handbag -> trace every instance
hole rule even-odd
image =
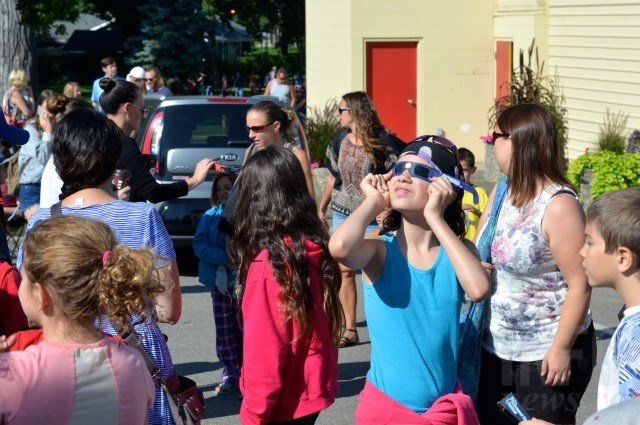
[[[461,384],[464,393],[470,396],[475,403],[479,382],[481,363],[481,354],[486,313],[487,300],[477,302],[471,302],[469,307],[460,315],[459,330],[458,379]],[[481,262],[491,262],[491,246],[495,233],[498,214],[507,190],[507,177],[502,177],[498,182],[493,204],[484,229],[477,244]]]
[[[192,379],[176,374],[165,380],[160,377],[158,368],[133,333],[129,333],[124,339],[128,345],[138,350],[142,356],[156,384],[160,386],[167,396],[172,416],[176,425],[199,425],[205,410],[203,393]],[[122,331],[112,322],[110,322],[119,335]]]

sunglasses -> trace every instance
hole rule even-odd
[[[347,111],[351,111],[351,108],[349,107],[338,107],[337,110],[340,115],[344,112]]]
[[[247,126],[246,128],[248,133],[249,132],[260,133],[268,126],[275,123],[275,121],[271,122],[270,122],[264,125],[254,126]]]
[[[431,183],[435,177],[445,177],[454,186],[472,194],[474,203],[477,204],[479,200],[478,194],[475,188],[469,184],[457,178],[448,175],[434,168],[415,162],[397,162],[392,168],[393,176],[398,176],[402,174],[407,170],[411,176]]]
[[[508,138],[510,135],[507,133],[503,133],[495,132],[495,130],[492,134],[492,138],[490,142],[487,142],[492,145],[495,144],[496,140],[499,138]]]
[[[158,77],[155,77],[151,78],[146,78],[143,80],[148,81],[153,81]]]
[[[147,108],[142,108],[132,103],[129,103],[129,105],[139,110],[144,114],[146,114],[148,112]]]

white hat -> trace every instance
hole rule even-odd
[[[128,81],[129,77],[133,77],[139,79],[144,79],[145,71],[142,67],[138,66],[135,66],[137,67],[132,68],[128,75],[126,77]]]

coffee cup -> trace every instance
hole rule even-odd
[[[129,185],[131,176],[130,170],[122,169],[117,169],[114,173],[112,179],[112,183],[117,190],[119,190]]]

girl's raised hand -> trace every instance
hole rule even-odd
[[[360,187],[366,199],[375,199],[379,205],[383,208],[389,205],[389,192],[388,182],[391,178],[394,172],[390,171],[385,174],[369,174],[361,181]]]
[[[440,218],[444,216],[444,212],[449,204],[455,200],[458,195],[447,178],[443,177],[436,177],[430,184],[427,191],[428,191],[429,198],[425,206],[424,213],[428,223],[430,218]]]

